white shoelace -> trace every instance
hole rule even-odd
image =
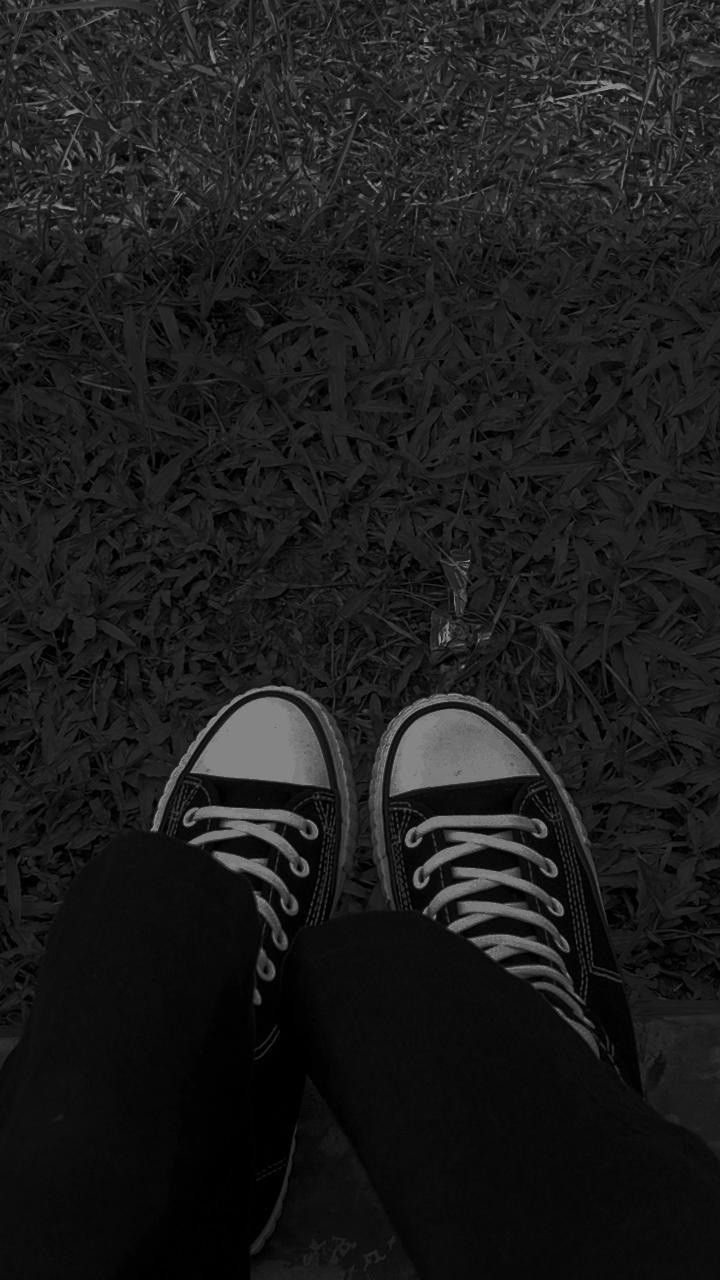
[[[444,888],[433,899],[423,914],[434,916],[451,901],[457,901],[461,918],[448,925],[452,932],[461,933],[496,916],[512,917],[553,932],[562,950],[564,938],[543,915],[511,904],[473,899],[466,896],[502,885],[543,900],[554,914],[562,914],[562,904],[514,870],[500,872],[483,868],[457,867],[454,873],[460,883]],[[551,963],[508,967],[510,974],[530,980],[535,989],[553,994],[568,1006],[570,1015],[553,1006],[562,1018],[582,1037],[599,1060],[600,1055],[592,1021],[587,1018],[566,967],[553,948],[534,939],[511,933],[500,933],[467,939],[497,962],[515,955],[534,951]],[[406,839],[411,847],[420,841],[408,839],[442,829],[454,844],[434,854],[415,875],[424,873],[426,885],[433,871],[463,855],[490,846],[547,869],[548,861],[531,849],[502,837],[485,834],[485,829],[504,830],[513,827],[538,832],[534,821],[514,815],[441,815],[427,820],[407,832]],[[214,806],[203,806],[186,811],[182,825],[189,826],[199,818],[216,818],[222,825],[196,836],[189,843],[201,846],[246,835],[265,840],[287,858],[294,875],[307,876],[310,866],[296,855],[294,848],[269,825],[279,823],[293,825],[307,838],[317,839],[318,829],[290,811]],[[261,860],[213,849],[211,856],[232,871],[256,876],[280,892],[288,915],[296,915],[300,906],[288,891],[285,882]],[[259,913],[269,924],[274,944],[283,952],[290,945],[277,914],[260,892],[254,894]],[[258,975],[266,981],[274,979],[277,970],[261,946],[256,967]],[[263,1002],[256,985],[252,997],[256,1007]],[[464,828],[483,828],[482,837]]]
[[[218,806],[197,806],[185,812],[183,826],[191,826],[196,820],[214,818],[220,820],[221,826],[190,839],[189,843],[202,846],[247,835],[266,841],[288,859],[292,873],[304,879],[311,869],[305,859],[298,860],[295,849],[268,824],[284,823],[295,827],[308,839],[317,839],[319,832],[317,826],[289,811]],[[298,914],[299,906],[281,877],[270,869],[265,861],[255,858],[247,858],[237,853],[212,849],[212,857],[232,871],[258,877],[281,893],[286,913],[291,916]],[[261,893],[254,893],[259,913],[270,925],[273,942],[281,952],[287,950],[289,942],[277,914]],[[260,947],[256,967],[259,977],[269,982],[275,977],[276,969],[264,948]],[[257,1006],[263,1003],[256,984],[253,993],[253,1003]]]
[[[453,869],[456,880],[466,882],[443,888],[431,901],[423,914],[433,917],[450,902],[457,901],[461,917],[448,926],[451,932],[461,933],[496,917],[512,917],[553,933],[561,950],[569,950],[570,946],[551,922],[537,912],[508,903],[468,898],[468,894],[477,893],[503,885],[517,892],[531,895],[545,903],[554,915],[564,915],[562,904],[511,868],[504,872],[463,866]],[[509,859],[526,859],[546,871],[556,866],[527,846],[497,835],[488,835],[485,829],[504,830],[514,827],[539,834],[534,820],[512,814],[500,815],[442,815],[428,819],[406,833],[406,844],[414,848],[428,832],[441,830],[454,844],[437,852],[419,868],[414,877],[415,887],[424,888],[434,871],[463,855],[489,847],[507,852]],[[598,1059],[600,1055],[593,1023],[586,1015],[565,964],[552,947],[529,937],[511,933],[498,933],[466,939],[497,961],[504,961],[514,954],[534,952],[551,963],[508,966],[508,972],[529,980],[536,990],[550,993],[568,1006],[569,1015],[553,1006],[563,1019],[581,1035]],[[481,835],[466,828],[482,828]]]

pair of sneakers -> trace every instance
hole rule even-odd
[[[583,822],[563,783],[537,746],[502,712],[475,697],[449,693],[419,699],[398,714],[383,732],[372,767],[369,801],[373,854],[389,908],[424,913],[536,988],[600,1061],[607,1062],[626,1085],[645,1098],[629,1002],[608,930],[598,877]],[[336,910],[355,849],[359,808],[347,745],[333,716],[316,700],[298,689],[272,685],[252,689],[226,703],[198,734],[167,781],[151,829],[196,845],[252,883],[260,926],[255,1003],[254,1106],[258,1144],[250,1249],[257,1254],[277,1225],[292,1165],[305,1076],[283,1037],[279,1016],[282,970],[289,947],[300,930],[324,924]]]

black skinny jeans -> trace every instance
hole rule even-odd
[[[284,959],[282,1017],[310,1076],[355,1148],[421,1280],[525,1280],[537,1274],[593,1280],[717,1280],[720,1266],[720,1163],[701,1138],[663,1118],[624,1085],[538,993],[462,939],[415,913],[371,912],[334,919],[301,932]],[[3,1280],[130,1280],[176,1274],[239,1280],[249,1277],[247,1204],[252,1185],[252,1095],[252,999],[260,926],[251,882],[192,847],[156,833],[123,832],[74,879],[50,931],[31,1014],[20,1042],[0,1071],[0,1272]]]

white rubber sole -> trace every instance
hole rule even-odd
[[[276,1229],[283,1211],[284,1204],[290,1180],[296,1147],[297,1135],[297,1125],[293,1135],[292,1143],[282,1187],[277,1201],[271,1216],[260,1234],[250,1246],[250,1256],[254,1256],[261,1252]]]

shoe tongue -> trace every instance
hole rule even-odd
[[[464,784],[454,787],[424,788],[416,793],[419,800],[422,795],[422,808],[427,814],[468,815],[472,816],[510,814],[519,810],[530,785],[538,786],[538,775],[533,775]],[[497,848],[490,845],[461,854],[444,868],[446,886],[472,882],[471,878],[452,874],[456,869],[497,871],[539,882],[539,868],[529,860],[517,857],[511,849]],[[543,915],[543,905],[521,887],[517,892],[501,882],[482,890],[469,889],[466,900],[456,900],[441,908],[438,918],[444,925],[482,911],[482,902],[506,903]],[[495,913],[486,921],[477,921],[459,936],[469,939],[503,933],[545,941],[549,940],[537,926],[518,918]],[[531,833],[518,828],[464,827],[461,817],[447,828],[436,832],[437,848],[451,847],[456,842],[444,836],[444,831],[467,832],[468,843],[476,837],[481,842],[485,836],[529,845],[539,851]],[[502,947],[497,959],[512,958],[512,963],[544,963],[536,952],[516,953],[512,947]]]

